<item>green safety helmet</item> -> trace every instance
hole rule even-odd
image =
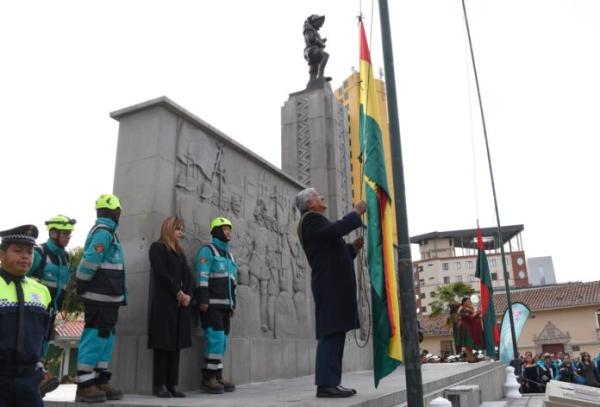
[[[63,215],[57,215],[46,221],[45,220],[45,224],[50,232],[52,230],[67,231],[74,231],[74,225],[76,224],[76,220]]]
[[[120,199],[114,194],[101,194],[96,201],[95,205],[96,209],[105,209],[114,210],[121,209]]]
[[[210,226],[210,232],[212,232],[214,228],[222,226],[230,226],[233,230],[233,226],[231,222],[231,221],[226,218],[222,217],[216,217],[211,221]]]

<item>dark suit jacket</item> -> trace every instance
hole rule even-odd
[[[312,270],[311,279],[311,285],[315,303],[316,323],[316,339],[335,333],[346,332],[359,327],[358,314],[356,298],[356,283],[353,259],[357,254],[352,246],[344,241],[342,237],[362,225],[359,214],[353,211],[340,220],[331,223],[324,215],[313,212],[309,212],[302,217],[299,227],[299,236]]]

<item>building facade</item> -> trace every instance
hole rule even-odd
[[[580,352],[589,352],[593,357],[600,353],[600,281],[557,284],[544,286],[517,288],[511,289],[511,301],[524,303],[530,310],[530,315],[517,342],[520,355],[530,350],[533,354],[566,352],[573,356],[579,356]],[[422,349],[427,349],[430,353],[443,354],[445,350],[452,353],[453,345],[452,331],[445,323],[449,316],[443,315],[433,318],[421,314],[420,320],[424,335],[424,340],[421,344]],[[507,307],[506,294],[498,292],[494,296],[494,302],[499,324]]]
[[[530,284],[535,286],[540,285],[555,284],[557,283],[553,264],[551,256],[545,256],[541,257],[530,257],[527,261],[529,273],[529,278]]]
[[[415,289],[417,297],[417,308],[421,314],[428,315],[431,311],[430,304],[435,300],[436,290],[442,286],[458,282],[469,284],[478,292],[480,280],[475,277],[477,258],[477,250],[475,246],[476,229],[461,230],[440,232],[433,232],[411,238],[411,243],[418,244],[420,252],[420,260],[414,262],[414,273]],[[523,287],[529,284],[527,264],[520,234],[524,229],[523,225],[502,226],[502,239],[505,246],[505,255],[507,270],[509,277],[509,287]],[[502,259],[497,228],[481,228],[484,241],[493,288],[504,289],[504,283]]]

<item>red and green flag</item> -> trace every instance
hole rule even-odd
[[[364,170],[365,193],[367,208],[367,244],[369,271],[371,286],[372,307],[374,380],[376,388],[381,379],[393,371],[402,361],[402,351],[400,339],[400,324],[396,277],[394,263],[392,213],[393,209],[388,187],[382,137],[382,127],[386,122],[380,112],[368,46],[362,20],[360,26],[360,132],[361,154]]]
[[[477,229],[477,240],[478,256],[475,277],[480,278],[481,308],[481,315],[483,326],[483,334],[486,353],[489,358],[497,359],[495,347],[499,341],[499,334],[493,300],[493,288],[487,259],[481,231],[478,224]]]

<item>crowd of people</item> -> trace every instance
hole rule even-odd
[[[519,379],[521,386],[520,391],[523,393],[537,393],[544,392],[547,383],[551,380],[556,380],[566,382],[586,385],[596,387],[600,387],[600,352],[593,360],[589,353],[581,351],[580,356],[572,359],[568,353],[549,353],[539,354],[534,356],[531,352],[525,352],[521,359],[521,372]]]
[[[237,265],[229,249],[229,243],[233,236],[233,224],[225,217],[215,217],[208,225],[212,240],[199,248],[190,267],[180,242],[184,234],[184,222],[174,215],[163,220],[159,238],[150,246],[148,254],[151,268],[148,348],[154,350],[153,373],[154,395],[163,398],[187,396],[178,389],[180,349],[192,346],[190,309],[197,308],[202,322],[204,354],[201,386],[206,393],[217,394],[235,391],[235,385],[224,378],[223,366],[231,322],[236,306]],[[44,366],[57,312],[61,310],[71,278],[72,264],[67,248],[77,221],[63,215],[58,215],[45,222],[49,239],[41,245],[36,244],[39,233],[35,225],[24,225],[0,232],[0,305],[2,313],[0,320],[0,405],[10,407],[43,407],[42,396],[58,387],[58,380],[46,372]],[[312,270],[311,287],[315,304],[316,338],[315,384],[317,397],[351,397],[357,390],[341,386],[342,362],[346,333],[358,327],[354,259],[363,246],[362,236],[347,244],[343,237],[362,225],[361,216],[366,212],[366,204],[361,200],[342,220],[330,221],[324,216],[327,209],[326,199],[313,188],[307,188],[296,195],[295,206],[302,215],[298,227],[298,236]],[[111,384],[112,374],[109,369],[116,337],[119,311],[128,301],[126,264],[122,246],[117,235],[122,206],[119,198],[113,194],[102,194],[95,202],[96,222],[87,235],[81,258],[75,273],[75,293],[83,303],[85,322],[78,351],[75,401],[93,403],[123,399],[123,392]]]

